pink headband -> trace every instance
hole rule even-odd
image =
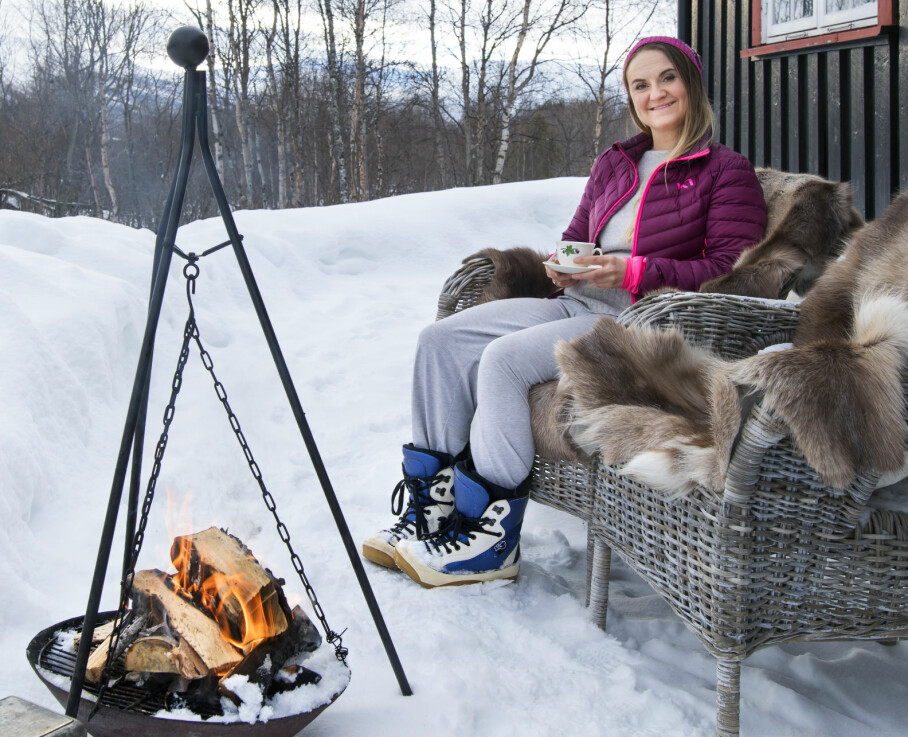
[[[640,40],[631,50],[625,59],[623,72],[625,71],[629,61],[640,48],[648,44],[661,43],[673,46],[685,54],[691,61],[702,76],[703,67],[700,55],[685,43],[674,37],[662,36],[652,36]]]

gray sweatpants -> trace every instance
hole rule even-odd
[[[563,297],[552,299],[506,299],[479,305],[429,325],[420,333],[415,362],[412,399],[413,442],[416,446],[457,455],[469,442],[476,471],[487,480],[512,490],[529,475],[534,456],[528,396],[531,386],[557,378],[559,369],[552,350],[558,341],[572,339],[591,329],[601,317],[574,299]]]

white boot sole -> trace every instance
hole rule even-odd
[[[513,580],[517,578],[519,570],[519,563],[494,571],[458,574],[448,574],[440,572],[427,566],[405,550],[394,548],[394,563],[412,579],[425,588],[465,585],[495,580]]]

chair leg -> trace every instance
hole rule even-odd
[[[591,531],[588,531],[587,560],[587,605],[590,610],[590,615],[594,623],[602,629],[606,630],[606,621],[608,601],[611,554],[611,548],[596,538]]]
[[[726,659],[718,658],[717,663],[717,684],[716,688],[717,706],[717,718],[716,729],[717,737],[738,737],[740,724],[740,683],[741,661],[736,659]]]

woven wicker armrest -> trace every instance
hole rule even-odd
[[[686,292],[670,292],[643,298],[627,309],[618,318],[618,322],[627,325],[642,326],[647,325],[677,328],[691,341],[728,359],[742,358],[756,353],[767,346],[790,342],[799,317],[799,305],[786,301],[721,294]]]
[[[723,530],[719,556],[724,560],[712,562],[723,570],[728,591],[744,586],[748,599],[759,599],[751,632],[764,631],[757,638],[765,643],[793,638],[822,639],[833,637],[877,638],[908,632],[908,609],[904,606],[908,592],[908,512],[874,510],[869,501],[880,475],[857,476],[845,489],[834,489],[823,483],[802,455],[784,422],[759,403],[753,410],[731,459],[725,490],[716,525]]]
[[[756,403],[743,426],[729,464],[724,496],[728,503],[747,506],[762,505],[761,515],[776,516],[786,514],[782,509],[809,508],[816,511],[819,506],[829,507],[822,513],[831,522],[830,509],[842,507],[841,512],[835,512],[838,522],[850,526],[856,524],[880,477],[879,473],[856,477],[845,489],[833,489],[820,479],[816,471],[805,459],[786,423],[771,410],[763,405],[761,400]],[[775,512],[768,512],[771,506],[780,505]]]
[[[475,257],[469,259],[446,280],[442,288],[438,301],[437,321],[474,305],[492,278],[494,271],[494,265],[491,259],[486,257]]]

